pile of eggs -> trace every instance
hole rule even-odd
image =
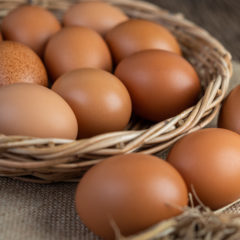
[[[174,116],[196,103],[199,98],[201,87],[197,73],[188,61],[183,58],[179,44],[173,35],[162,26],[154,22],[140,19],[130,19],[119,9],[102,1],[78,3],[66,11],[60,23],[52,13],[40,7],[24,5],[11,11],[2,21],[1,28],[3,39],[0,44],[0,133],[8,135],[21,135],[45,138],[62,138],[69,139],[86,138],[112,131],[124,130],[128,124],[132,114],[152,122],[159,122]],[[114,239],[113,225],[117,225],[123,235],[130,235],[146,229],[160,221],[178,215],[188,204],[188,193],[194,190],[198,197],[204,204],[213,209],[218,209],[240,198],[239,184],[240,180],[240,112],[237,107],[240,100],[240,87],[236,87],[224,102],[219,119],[220,128],[199,130],[184,137],[173,146],[166,161],[154,156],[137,153],[114,156],[104,160],[89,170],[79,183],[76,193],[76,209],[82,221],[95,233],[105,239]]]
[[[175,37],[165,28],[157,23],[141,19],[131,19],[120,9],[104,2],[98,1],[91,2],[83,2],[72,6],[64,13],[61,22],[50,12],[38,6],[23,5],[11,11],[2,21],[1,30],[4,41],[0,41],[0,116],[5,116],[0,118],[0,133],[7,135],[18,135],[45,138],[54,138],[73,139],[86,138],[114,131],[125,130],[133,114],[150,122],[158,122],[174,116],[194,105],[199,98],[201,88],[198,76],[191,64],[183,58],[180,47]]]

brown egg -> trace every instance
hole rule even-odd
[[[188,201],[187,188],[180,174],[169,164],[163,160],[151,155],[139,154],[129,154],[127,155],[120,155],[106,159],[89,170],[84,176],[77,187],[76,196],[76,205],[77,211],[82,221],[96,234],[100,236],[104,239],[110,240],[114,239],[114,233],[111,224],[112,220],[118,226],[122,234],[126,236],[139,232],[153,225],[162,220],[178,215],[180,212],[179,208],[186,206]]]
[[[47,75],[45,68],[41,60],[36,53],[26,46],[20,43],[8,41],[2,41],[0,44],[0,86],[6,85],[18,82],[23,82],[34,83],[42,85],[47,86],[48,82]]]
[[[233,89],[225,100],[222,106],[219,117],[218,122],[218,126],[221,128],[223,128],[231,130],[240,134],[240,111],[239,107],[240,99],[240,85],[239,85]]]
[[[170,51],[181,55],[181,51],[178,43],[174,36],[165,28],[159,24],[145,20],[136,19],[132,19],[117,26],[111,30],[106,34],[105,38],[111,50],[114,59],[116,63],[120,62],[123,59],[135,53],[143,50],[152,49],[161,49]]]
[[[79,137],[90,137],[99,134],[114,131],[123,130],[128,123],[131,115],[131,100],[127,90],[120,80],[108,72],[98,69],[86,68],[88,69],[80,69],[67,73],[59,78],[53,85],[52,89],[64,98],[72,108],[78,120],[79,132]]]
[[[38,54],[42,56],[45,46],[49,38],[58,31],[59,31],[61,27],[58,21],[52,13],[42,8],[37,6],[24,5],[17,8],[12,11],[3,19],[1,27],[3,35],[6,40],[17,41],[22,43],[26,45],[32,49]]]
[[[109,71],[113,70],[112,69],[112,64],[111,55],[109,50],[106,44],[100,35],[94,31],[90,29],[83,27],[68,27],[63,29],[51,38],[47,45],[44,58],[45,62],[50,74],[54,80],[65,73],[72,70],[80,68],[88,67],[97,68]]]
[[[48,88],[36,84],[20,83],[10,85],[0,88],[0,133],[7,135],[20,135],[44,138],[57,138],[76,139],[77,133],[78,131],[76,118],[73,112],[66,102],[57,94]]]
[[[105,2],[98,2],[94,1],[92,2],[82,2],[72,6],[65,14],[63,18],[63,22],[65,26],[84,26],[92,29],[103,35],[111,29],[117,25],[129,19],[120,9],[109,4]]]
[[[191,185],[193,186],[198,196],[203,203],[214,210],[222,207],[240,198],[240,190],[239,186],[240,178],[240,136],[237,134],[228,130],[222,129],[205,129],[189,134],[174,145],[168,157],[169,163],[173,165],[178,170],[185,180],[188,186],[189,190],[191,190]]]
[[[2,34],[0,32],[0,41],[4,40],[2,38]]]
[[[146,119],[153,121],[160,121],[174,116],[178,114],[182,111],[193,105],[196,101],[200,92],[200,83],[197,75],[193,67],[185,59],[178,55],[167,51],[159,50],[147,50],[132,55],[129,57],[122,60],[116,69],[115,74],[124,84],[127,88],[130,94],[133,104],[133,109],[136,114]]]

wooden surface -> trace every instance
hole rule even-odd
[[[240,1],[236,0],[173,0],[149,0],[147,1],[156,4],[173,12],[179,12],[183,13],[185,17],[199,25],[207,30],[221,42],[232,54],[235,60],[240,60],[240,42],[239,44],[240,36]]]

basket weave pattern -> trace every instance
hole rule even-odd
[[[231,56],[218,41],[213,38],[204,30],[186,20],[179,14],[173,15],[151,4],[142,1],[124,0],[105,0],[108,2],[119,7],[131,17],[147,19],[161,23],[169,29],[177,38],[181,46],[184,55],[192,64],[198,73],[200,78],[203,91],[202,97],[196,105],[184,111],[180,114],[172,118],[156,124],[152,125],[139,119],[132,119],[126,130],[118,132],[109,133],[90,138],[73,141],[62,139],[40,139],[22,136],[10,136],[0,135],[0,176],[8,176],[28,181],[45,183],[55,181],[73,181],[79,179],[86,170],[106,157],[118,154],[129,153],[134,151],[153,154],[158,153],[166,149],[183,136],[190,132],[195,131],[207,125],[216,115],[227,90],[232,72]],[[0,18],[4,17],[9,11],[21,4],[28,3],[42,6],[50,10],[60,18],[65,10],[75,1],[61,0],[38,0],[34,1],[14,0],[0,1]]]

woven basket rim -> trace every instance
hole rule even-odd
[[[203,96],[196,105],[186,110],[174,117],[155,124],[146,129],[141,129],[141,123],[136,125],[132,130],[114,132],[103,134],[87,139],[82,139],[73,141],[65,139],[48,139],[20,136],[10,136],[0,135],[0,176],[8,176],[32,182],[73,181],[77,180],[86,169],[99,162],[107,156],[118,154],[127,154],[135,151],[152,154],[162,151],[171,145],[186,134],[200,129],[208,124],[216,115],[220,108],[220,104],[226,93],[232,73],[231,54],[214,38],[205,30],[187,20],[180,14],[172,14],[153,4],[137,0],[104,0],[121,8],[128,14],[134,17],[147,19],[154,21],[159,21],[171,31],[175,33],[186,54],[191,54],[190,49],[194,47],[203,54],[192,53],[192,61],[197,60],[204,66],[208,59],[219,72],[217,74],[213,71],[208,77],[208,83]],[[33,0],[32,3],[39,5],[54,11],[61,11],[69,7],[71,3],[66,0]],[[10,7],[28,2],[24,0],[16,0],[14,1],[0,1],[0,7],[8,2]],[[6,8],[0,8],[0,17],[7,14]],[[197,46],[190,46],[193,42]],[[29,178],[24,176],[31,176],[34,178]],[[203,46],[205,48],[199,50]]]

